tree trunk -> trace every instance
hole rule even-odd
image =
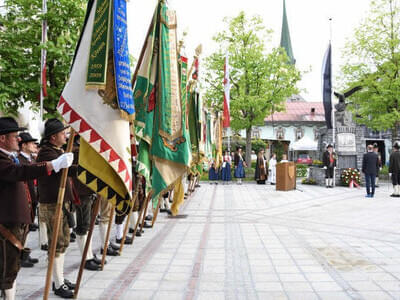
[[[252,129],[251,127],[246,129],[246,151],[245,160],[248,167],[251,167],[251,154],[252,150],[251,143],[251,137]]]
[[[394,128],[392,130],[392,144],[393,146],[396,141],[399,141],[399,137],[398,134],[400,127],[400,122],[396,122],[394,125]]]

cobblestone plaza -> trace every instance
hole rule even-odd
[[[340,187],[330,189],[314,186],[298,185],[298,190],[287,192],[277,192],[271,185],[261,186],[250,183],[241,185],[213,185],[204,182],[185,203],[180,214],[187,214],[186,218],[170,218],[161,213],[153,229],[147,229],[143,236],[135,239],[132,246],[126,245],[121,257],[108,257],[104,271],[93,272],[85,270],[78,299],[195,299],[200,300],[237,299],[400,299],[400,230],[399,219],[400,199],[389,197],[391,190],[387,183],[380,186],[374,198],[365,198],[365,190]],[[42,299],[46,270],[46,253],[39,250],[37,232],[30,234],[28,246],[34,249],[32,257],[39,257],[40,262],[31,269],[22,269],[17,280],[17,299]],[[65,277],[72,281],[76,280],[80,259],[78,248],[75,242],[70,247],[66,256]],[[97,228],[95,228],[93,245],[97,253],[100,246]],[[50,291],[51,299],[55,295]]]

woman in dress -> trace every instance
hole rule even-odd
[[[264,155],[264,151],[263,149],[259,151],[257,158],[255,174],[255,179],[257,182],[257,184],[265,184],[266,179],[268,176],[268,170],[267,161]]]
[[[271,185],[275,185],[276,183],[276,166],[277,162],[276,157],[276,153],[273,153],[271,158],[269,162],[269,180]]]
[[[211,165],[209,169],[209,180],[210,184],[214,184],[212,183],[218,184],[217,179],[218,181],[218,171],[216,169],[214,161],[211,161]]]
[[[237,151],[234,158],[235,168],[234,176],[238,179],[238,184],[242,184],[242,178],[246,177],[245,176],[245,172],[244,168],[246,167],[246,164],[243,158],[242,152],[242,148],[240,146],[237,150]]]
[[[223,157],[223,161],[221,175],[221,179],[223,182],[223,184],[228,184],[229,181],[231,181],[231,156],[230,156],[228,151],[225,151],[225,155]]]

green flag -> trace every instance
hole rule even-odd
[[[187,169],[190,165],[191,160],[190,143],[190,139],[186,125],[186,118],[182,106],[182,101],[178,62],[176,30],[176,12],[168,9],[164,2],[160,2],[160,20],[159,49],[159,78],[156,87],[157,99],[155,109],[153,138],[151,150],[151,155],[153,160],[152,177],[153,198],[156,198],[161,192],[165,190],[177,180]]]
[[[134,91],[136,116],[135,121],[135,125],[136,135],[139,140],[139,150],[137,162],[137,170],[146,180],[146,188],[148,192],[151,188],[151,168],[150,149],[152,144],[153,134],[153,128],[154,114],[156,99],[156,88],[158,61],[158,54],[156,50],[158,47],[156,44],[156,38],[159,32],[159,17],[160,5],[158,5],[155,11],[150,27],[149,33],[146,39],[143,49],[143,59],[139,62],[138,73],[135,84]]]

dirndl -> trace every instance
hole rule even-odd
[[[240,160],[237,167],[236,166],[234,174],[235,178],[244,178],[245,176],[245,171],[243,166],[243,162],[244,161]]]
[[[229,163],[225,163],[225,167],[222,168],[221,175],[221,180],[224,181],[230,181],[232,180],[231,175],[231,167]]]

